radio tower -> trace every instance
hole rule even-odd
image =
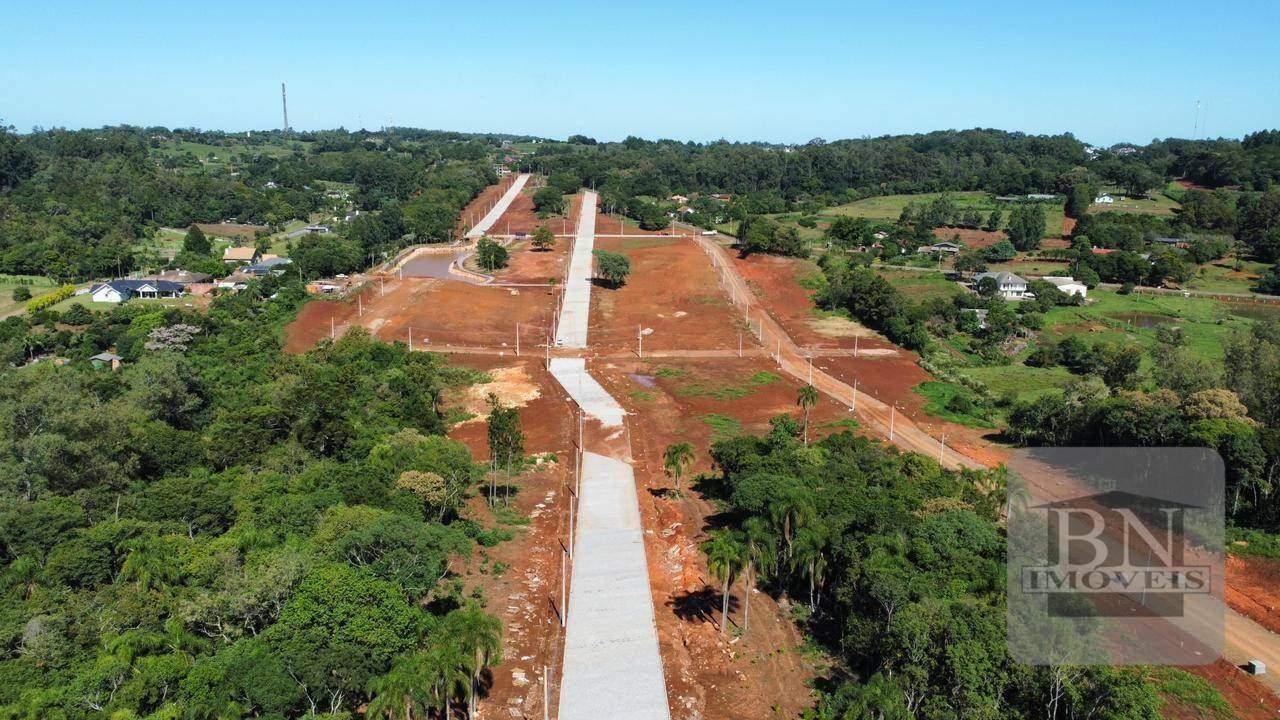
[[[290,129],[287,110],[287,99],[285,83],[282,82],[281,87],[282,100],[283,118],[283,130],[287,133]]]

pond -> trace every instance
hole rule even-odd
[[[1280,304],[1256,303],[1221,303],[1220,307],[1227,313],[1252,320],[1265,321],[1271,321],[1280,320]]]
[[[1178,323],[1180,318],[1152,313],[1132,312],[1107,312],[1107,316],[1136,328],[1149,329],[1165,324]]]
[[[465,249],[454,252],[420,252],[403,265],[403,275],[407,277],[457,279],[457,276],[451,276],[449,269],[455,260],[466,255],[470,251]]]

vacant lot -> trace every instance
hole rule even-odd
[[[736,350],[743,325],[736,310],[730,305],[708,257],[689,239],[638,235],[624,238],[596,238],[595,249],[625,254],[630,260],[631,274],[620,288],[598,285],[592,289],[589,334],[590,346],[604,352],[635,351],[637,332],[643,332],[645,350]],[[743,342],[751,345],[749,334]]]

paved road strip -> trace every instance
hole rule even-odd
[[[496,222],[506,211],[514,200],[519,194],[531,176],[527,174],[519,174],[495,205],[473,228],[466,233],[466,238],[479,238],[489,231]]]

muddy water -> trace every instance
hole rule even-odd
[[[403,269],[403,275],[408,277],[457,279],[449,273],[449,269],[453,262],[467,254],[468,250],[459,250],[454,252],[426,252],[418,254],[404,264]]]
[[[1137,328],[1148,329],[1154,328],[1162,324],[1177,323],[1179,319],[1174,317],[1150,313],[1118,312],[1107,313],[1108,316]]]

